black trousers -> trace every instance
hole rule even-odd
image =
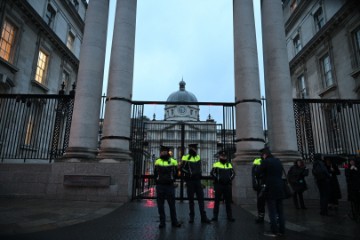
[[[303,198],[303,192],[294,192],[293,195],[293,201],[296,208],[305,208],[305,206]],[[300,202],[300,206],[299,204]]]
[[[267,201],[270,223],[271,231],[275,234],[279,233],[284,234],[285,228],[285,223],[283,207],[282,199],[267,199]]]
[[[215,196],[215,201],[214,205],[213,214],[214,218],[217,218],[219,213],[219,207],[220,201],[222,198],[223,197],[225,201],[226,210],[227,216],[228,218],[232,218],[232,210],[231,206],[232,200],[232,185],[226,184],[228,185],[224,185],[216,183],[214,184]]]
[[[260,191],[261,190],[257,191],[257,203],[258,217],[260,218],[264,218],[265,216],[265,212],[266,198],[263,196],[259,196],[260,192]]]
[[[172,224],[176,224],[178,223],[177,218],[175,204],[175,190],[173,185],[169,185],[156,185],[157,201],[158,211],[160,218],[160,224],[165,224],[166,217],[165,214],[164,203],[165,205],[165,200],[167,200],[169,207],[171,219]]]
[[[204,195],[203,188],[201,184],[201,180],[200,179],[198,180],[187,180],[186,183],[187,190],[187,194],[189,201],[189,208],[190,214],[189,212],[190,219],[194,219],[195,215],[195,206],[194,199],[195,193],[197,198],[201,219],[205,219],[207,218],[205,210],[204,201]]]
[[[329,182],[326,178],[325,180],[317,180],[316,182],[319,190],[320,196],[320,213],[323,214],[327,214],[328,212],[328,206],[330,190]]]

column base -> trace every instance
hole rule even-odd
[[[114,148],[102,148],[99,152],[99,154],[95,157],[101,162],[111,162],[128,161],[132,160],[131,153],[130,151],[122,149]]]
[[[286,151],[273,151],[272,153],[275,157],[280,159],[282,161],[280,162],[286,163],[293,162],[297,160],[301,160],[302,158],[298,151],[284,150]]]
[[[96,149],[87,148],[81,147],[69,147],[61,158],[55,160],[55,161],[60,162],[76,162],[89,161],[94,160],[97,154],[98,150]]]

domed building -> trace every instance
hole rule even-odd
[[[147,155],[150,159],[144,159],[145,164],[149,164],[146,167],[149,173],[153,174],[153,162],[159,155],[159,149],[160,145],[164,145],[170,147],[174,158],[181,160],[182,155],[188,153],[188,144],[194,143],[198,144],[198,153],[201,157],[203,174],[208,175],[216,158],[215,155],[218,150],[218,142],[220,142],[220,137],[218,129],[219,124],[218,124],[210,117],[204,121],[200,121],[200,110],[196,96],[185,88],[186,84],[184,80],[179,81],[179,90],[171,93],[167,99],[164,109],[164,120],[158,120],[154,119],[145,123],[146,134],[144,139],[147,144]]]
[[[179,90],[173,93],[167,98],[167,102],[170,102],[165,107],[165,121],[199,121],[199,110],[200,110],[198,105],[182,105],[182,103],[194,103],[198,102],[196,96],[192,93],[186,90],[185,87],[186,84],[182,79],[179,84]],[[170,103],[179,103],[175,105]]]

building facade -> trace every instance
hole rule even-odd
[[[83,38],[85,13],[87,8],[87,4],[85,0],[17,0],[12,1],[0,0],[0,24],[1,28],[0,51],[0,93],[13,94],[11,93],[24,94],[56,94],[61,88],[62,83],[66,92],[70,91],[77,78],[79,63],[80,49]]]
[[[306,1],[302,0],[287,0],[283,2],[283,9],[288,57],[294,98],[331,99],[359,99],[360,95],[360,10],[358,1],[348,0],[331,1],[317,0]]]
[[[201,157],[202,161],[202,169],[204,174],[207,175],[211,172],[212,165],[216,159],[216,153],[221,140],[220,133],[221,124],[217,124],[210,116],[205,120],[200,120],[200,110],[199,105],[188,105],[188,103],[194,104],[198,101],[195,95],[185,89],[185,83],[182,79],[179,84],[179,90],[170,94],[166,101],[169,103],[164,106],[164,120],[159,120],[145,121],[145,140],[148,144],[146,150],[149,153],[143,156],[149,158],[146,160],[148,173],[152,174],[152,168],[153,160],[159,157],[160,145],[170,146],[174,158],[181,160],[181,157],[188,152],[188,144],[198,144],[198,153]]]

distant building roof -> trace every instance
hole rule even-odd
[[[186,84],[182,79],[179,84],[179,90],[170,94],[168,98],[167,99],[168,102],[198,102],[196,96],[192,93],[188,91],[185,90],[185,86]]]

